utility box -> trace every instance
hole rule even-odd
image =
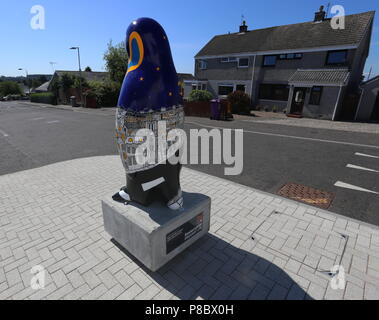
[[[70,102],[72,107],[76,107],[77,105],[76,97],[75,96],[71,96],[70,98]]]

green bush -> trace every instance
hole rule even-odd
[[[118,102],[119,93],[121,88],[120,84],[116,82],[108,80],[103,82],[96,81],[92,81],[88,83],[90,89],[86,92],[88,96],[96,98],[97,105],[101,107],[116,107]]]
[[[227,100],[228,98],[228,101],[231,105],[233,114],[250,114],[250,110],[251,102],[249,95],[241,91],[236,91],[229,94]]]
[[[55,95],[53,93],[49,92],[45,93],[34,93],[30,95],[30,102],[41,103],[56,105],[57,104],[57,100]]]
[[[208,91],[204,90],[193,90],[190,94],[188,100],[190,102],[205,101],[209,101],[213,98],[212,94]]]
[[[7,81],[3,81],[5,82],[0,82],[0,95],[2,96],[6,96],[12,94],[21,94],[22,92],[20,87],[18,83],[17,82]]]

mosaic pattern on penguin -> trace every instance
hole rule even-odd
[[[138,130],[146,128],[151,130],[155,136],[155,147],[158,151],[158,121],[166,121],[166,135],[171,129],[182,128],[184,123],[184,114],[178,79],[166,33],[160,25],[155,20],[148,18],[140,18],[132,23],[127,31],[126,44],[129,57],[128,69],[120,93],[116,118],[116,137],[119,153],[127,175],[127,187],[122,188],[120,192],[113,196],[113,200],[125,203],[132,201],[148,206],[157,197],[166,202],[169,208],[176,210],[181,208],[183,204],[182,193],[180,187],[180,174],[181,164],[173,165],[166,163],[158,162],[158,152],[154,164],[138,164],[135,158],[136,148],[146,141],[146,137],[138,137],[136,134]],[[175,142],[168,142],[168,148]]]

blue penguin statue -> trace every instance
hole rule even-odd
[[[137,159],[136,155],[139,146],[146,142],[146,138],[140,136],[141,129],[151,130],[155,137],[154,143],[157,150],[158,144],[159,123],[165,121],[165,135],[172,129],[182,128],[184,123],[184,114],[179,82],[173,60],[167,35],[161,25],[151,18],[141,18],[132,22],[127,31],[126,40],[126,47],[129,57],[127,72],[122,85],[118,103],[116,118],[116,136],[119,153],[126,172],[126,186],[113,196],[113,200],[123,203],[135,202],[148,207],[154,200],[163,200],[170,209],[177,210],[183,207],[183,199],[180,184],[181,163],[171,164],[168,153],[163,159],[157,154],[154,162],[148,161],[141,163]],[[174,156],[178,157],[179,149]],[[171,143],[167,142],[168,148]]]

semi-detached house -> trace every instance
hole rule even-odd
[[[322,7],[315,14],[314,21],[249,31],[245,21],[240,27],[240,32],[216,36],[207,43],[195,57],[195,79],[185,83],[193,88],[207,89],[216,97],[222,97],[236,90],[244,91],[251,96],[253,106],[284,111],[290,115],[337,120],[342,119],[355,119],[359,98],[359,86],[363,79],[362,75],[369,52],[375,12],[373,11],[345,16],[345,26],[341,29],[334,28],[331,19],[327,17]]]

